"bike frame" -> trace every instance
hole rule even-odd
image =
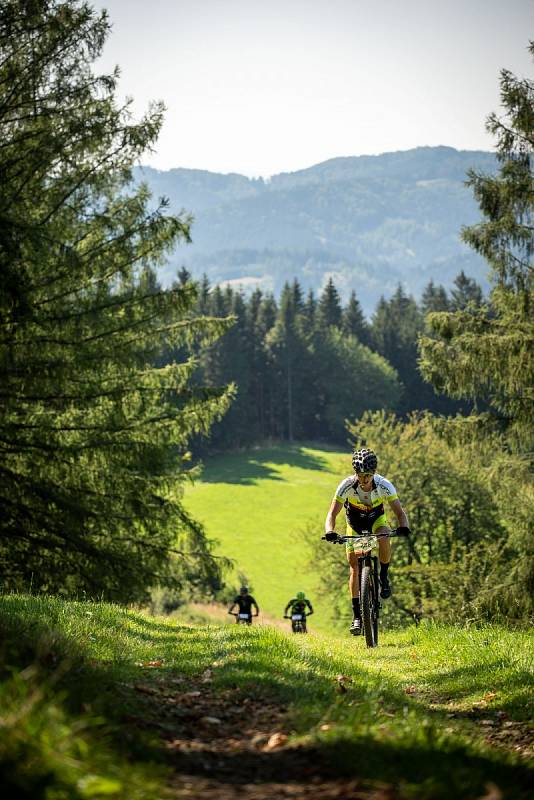
[[[368,532],[353,535],[349,534],[340,536],[332,543],[343,544],[350,540],[361,543],[361,552],[358,556],[358,568],[360,587],[360,598],[366,643],[368,647],[375,647],[378,642],[378,626],[379,614],[381,606],[379,598],[378,556],[371,553],[380,538],[391,538],[397,535],[394,530],[388,533],[376,535]]]
[[[236,624],[244,624],[251,625],[253,618],[258,616],[258,614],[252,614],[244,616],[241,612],[228,612],[236,618]]]

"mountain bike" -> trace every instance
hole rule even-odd
[[[236,623],[239,624],[248,624],[248,625],[252,624],[252,616],[256,617],[259,615],[257,614],[238,612],[227,612],[235,617],[236,617]]]
[[[378,557],[371,552],[376,546],[379,538],[398,536],[395,530],[387,534],[374,535],[367,532],[356,535],[341,535],[331,543],[335,544],[343,544],[352,539],[359,545],[361,544],[361,551],[358,557],[358,570],[360,585],[360,599],[362,614],[362,619],[367,647],[376,647],[378,643],[378,622],[381,605],[379,599]]]
[[[284,615],[284,619],[290,619],[293,633],[307,633],[307,629],[306,620],[307,616],[304,612],[302,613],[295,612],[290,615]]]

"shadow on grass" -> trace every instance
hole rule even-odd
[[[286,645],[284,654],[259,661],[253,636],[247,642],[244,637],[239,644],[240,656],[221,669],[218,679],[221,685],[290,705],[292,709],[291,720],[296,733],[306,735],[327,719],[330,733],[312,736],[313,746],[332,775],[397,784],[414,784],[418,789],[409,797],[426,798],[479,798],[486,794],[485,787],[489,781],[499,786],[506,798],[529,798],[533,774],[526,764],[514,764],[508,753],[495,749],[479,749],[471,740],[474,731],[466,732],[465,727],[450,728],[452,723],[445,710],[430,709],[423,699],[407,696],[403,689],[389,683],[384,677],[357,666],[351,681],[341,688],[331,672],[344,667],[334,659],[314,657],[314,664],[319,673],[299,660],[291,658],[293,648]],[[253,774],[254,756],[250,754],[250,769]]]
[[[127,758],[134,757],[140,761],[164,761],[159,742],[153,735],[132,726],[125,730],[124,721],[129,717],[143,717],[146,712],[145,698],[136,688],[137,684],[148,684],[178,675],[186,677],[203,670],[211,663],[212,657],[206,643],[210,630],[196,630],[182,625],[165,625],[116,608],[114,617],[106,605],[87,604],[88,611],[80,611],[80,628],[73,627],[73,619],[62,618],[71,628],[62,631],[62,621],[56,610],[63,602],[53,599],[19,598],[0,598],[0,682],[30,667],[35,671],[34,684],[43,690],[45,698],[61,706],[71,717],[99,721],[89,726],[102,730],[102,723],[113,750]],[[162,664],[156,669],[150,668],[150,661],[162,658]],[[94,631],[94,638],[87,642],[87,618],[90,630]],[[78,604],[72,604],[73,615]]]
[[[490,695],[489,701],[483,703],[483,708],[478,709],[478,714],[486,716],[489,712],[494,713],[500,711],[509,714],[517,720],[532,720],[533,698],[531,689],[532,674],[528,670],[515,668],[510,672],[512,665],[503,664],[503,658],[499,657],[492,661],[477,665],[458,667],[427,675],[425,681],[434,695],[433,701],[445,702],[449,701],[460,702],[471,696],[479,698]],[[465,713],[473,717],[472,710]]]
[[[201,752],[177,753],[171,758],[174,768],[186,774],[204,776],[215,773],[219,782],[231,785],[273,781],[284,783],[306,782],[317,776],[328,779],[355,778],[370,785],[376,783],[410,787],[404,797],[444,800],[487,797],[487,784],[491,782],[507,792],[503,795],[511,800],[528,800],[532,776],[526,768],[514,767],[471,754],[460,748],[446,752],[431,748],[413,747],[400,748],[376,741],[339,739],[334,743],[320,746],[278,750],[268,753],[245,750],[229,753],[206,749]]]
[[[427,744],[401,746],[377,740],[340,738],[332,743],[325,743],[321,751],[335,769],[336,774],[348,776],[356,775],[361,778],[417,787],[417,791],[409,794],[410,797],[450,800],[450,798],[479,798],[488,796],[487,783],[494,783],[504,794],[495,793],[495,797],[504,797],[515,800],[526,800],[531,797],[533,773],[525,766],[511,765],[493,758],[477,754],[462,746],[436,747],[431,741]]]
[[[288,445],[282,448],[265,449],[237,454],[230,454],[206,465],[202,475],[202,481],[206,483],[227,483],[245,485],[255,485],[259,480],[268,479],[277,481],[284,480],[277,467],[286,466],[312,470],[328,470],[328,463],[326,459],[306,451],[305,447]]]

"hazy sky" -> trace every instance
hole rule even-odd
[[[499,74],[502,67],[532,78],[534,68],[526,47],[534,35],[534,0],[101,0],[94,5],[107,8],[114,28],[97,69],[102,71],[119,64],[122,75],[119,94],[134,97],[136,114],[144,110],[151,99],[162,99],[168,109],[156,153],[143,160],[157,168],[187,167],[262,176],[300,169],[337,156],[374,154],[426,145],[447,145],[462,149],[492,149],[493,141],[484,129],[488,112],[499,109]]]

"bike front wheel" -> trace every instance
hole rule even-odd
[[[370,566],[367,565],[363,567],[361,578],[361,600],[363,624],[367,647],[373,647],[377,646],[378,640],[378,612],[376,594],[374,583],[373,574]]]

